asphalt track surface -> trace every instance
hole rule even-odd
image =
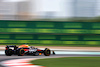
[[[100,57],[100,55],[96,55],[92,54],[94,55],[90,54],[92,55],[84,54],[55,54],[57,55],[44,56],[45,55],[37,56],[20,56],[14,55],[10,56],[0,55],[0,62],[3,61],[7,60],[16,59],[29,58],[48,58],[61,57],[95,57],[93,56],[98,57]],[[4,67],[5,66],[1,66],[0,64],[0,67]]]

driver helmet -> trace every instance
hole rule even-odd
[[[32,46],[29,48],[36,49],[34,48],[36,47]]]
[[[28,45],[22,44],[24,45],[20,45],[19,48],[28,48],[30,46]]]

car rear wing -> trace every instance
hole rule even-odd
[[[18,47],[15,45],[6,45],[5,49],[6,47],[6,50],[10,48],[11,47],[12,49],[13,47],[15,51]]]
[[[6,47],[16,47],[16,45],[6,45]]]

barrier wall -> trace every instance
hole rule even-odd
[[[42,21],[0,21],[0,41],[1,45],[3,43],[24,43],[41,44],[48,44],[46,45],[53,44],[61,44],[61,45],[63,44],[68,45],[66,44],[70,45],[72,44],[79,45],[77,44],[82,45],[99,45],[100,43],[100,23],[98,22],[64,22]]]

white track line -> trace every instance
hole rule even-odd
[[[2,55],[6,53],[4,51],[0,51],[0,55]]]

